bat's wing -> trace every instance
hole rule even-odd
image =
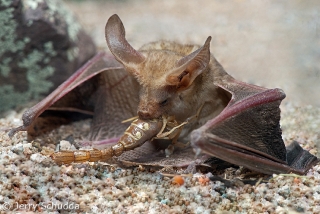
[[[35,129],[39,116],[47,110],[52,110],[55,112],[65,111],[70,112],[75,112],[93,115],[93,123],[89,141],[94,141],[104,139],[105,143],[109,140],[116,142],[128,125],[126,124],[120,124],[122,120],[130,118],[136,114],[136,108],[138,104],[138,95],[139,85],[136,80],[125,71],[122,66],[116,61],[112,55],[100,52],[79,69],[68,79],[49,95],[36,105],[24,112],[22,119],[23,125],[13,129],[9,132],[9,136],[13,136],[18,131],[27,131],[31,134]]]
[[[174,153],[167,158],[164,151],[171,142],[169,140],[167,143],[163,142],[153,141],[154,142],[147,141],[141,146],[133,150],[123,153],[118,159],[123,165],[128,166],[134,166],[141,165],[155,167],[180,167],[184,168],[189,166],[190,164],[201,165],[205,164],[205,162],[210,156],[203,154],[196,157],[191,146],[181,147],[175,147]]]
[[[293,172],[299,174],[304,174],[311,167],[318,162],[317,158],[301,148],[297,142],[286,149],[281,136],[280,119],[280,111],[279,107],[280,103],[285,97],[284,92],[280,89],[268,89],[244,83],[233,79],[232,77],[227,76],[215,85],[231,93],[232,97],[226,108],[216,117],[209,121],[204,125],[191,133],[191,144],[199,153],[202,152],[207,154],[237,165],[241,165],[253,170],[267,174],[278,173],[286,173]]]

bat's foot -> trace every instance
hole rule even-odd
[[[182,149],[187,147],[190,146],[190,142],[186,143],[176,142],[174,144],[174,142],[168,146],[165,150],[165,153],[166,157],[170,157],[173,153],[175,149],[175,148],[179,148]]]
[[[165,154],[167,158],[171,156],[173,154],[174,150],[174,147],[171,143],[165,150]]]

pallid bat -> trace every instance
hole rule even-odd
[[[301,148],[296,141],[286,148],[281,136],[279,104],[286,94],[280,89],[269,89],[237,81],[227,73],[210,52],[210,43],[211,37],[208,37],[203,46],[191,45],[183,45],[171,42],[161,41],[147,44],[138,50],[134,49],[125,38],[125,29],[118,15],[113,15],[108,20],[105,30],[106,41],[113,56],[103,52],[99,53],[77,71],[46,98],[28,110],[23,115],[23,125],[10,131],[8,136],[13,136],[17,131],[26,130],[32,135],[41,128],[38,117],[46,110],[60,110],[93,114],[93,121],[90,134],[88,138],[94,147],[109,146],[118,142],[126,127],[121,121],[136,115],[142,120],[160,119],[164,114],[174,116],[181,124],[201,109],[197,119],[185,125],[179,137],[180,142],[190,142],[190,146],[178,148],[168,158],[162,151],[169,143],[149,139],[141,146],[135,149],[124,153],[118,157],[118,161],[128,166],[133,165],[169,166],[184,167],[192,163],[202,164],[210,157],[213,156],[236,165],[241,165],[250,169],[267,174],[292,172],[299,174],[303,174],[318,162],[317,158]]]

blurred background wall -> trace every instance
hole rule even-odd
[[[261,1],[243,0],[224,1],[220,0],[199,0],[195,1],[175,0],[159,0],[81,1],[66,1],[71,11],[76,13],[80,21],[92,36],[100,49],[107,50],[107,46],[104,37],[104,29],[106,21],[112,14],[117,13],[122,20],[126,28],[127,38],[134,48],[138,48],[145,43],[161,39],[187,43],[203,44],[208,35],[212,35],[211,51],[224,67],[228,73],[240,80],[270,88],[278,87],[283,89],[287,95],[285,103],[290,102],[301,106],[308,105],[320,106],[319,92],[320,86],[320,7],[318,0],[302,1],[304,0],[277,1],[265,0]]]

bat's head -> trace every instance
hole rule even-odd
[[[209,51],[211,37],[208,38],[203,46],[186,55],[165,49],[156,49],[136,51],[125,39],[125,29],[120,19],[117,15],[113,15],[108,20],[105,31],[107,44],[110,50],[118,61],[123,64],[127,71],[135,76],[138,80],[141,86],[140,95],[140,102],[138,108],[138,114],[141,119],[150,119],[157,118],[163,115],[177,115],[181,114],[186,104],[186,100],[191,99],[195,96],[195,92],[192,92],[195,80],[203,71],[207,70],[210,59],[210,49]]]

